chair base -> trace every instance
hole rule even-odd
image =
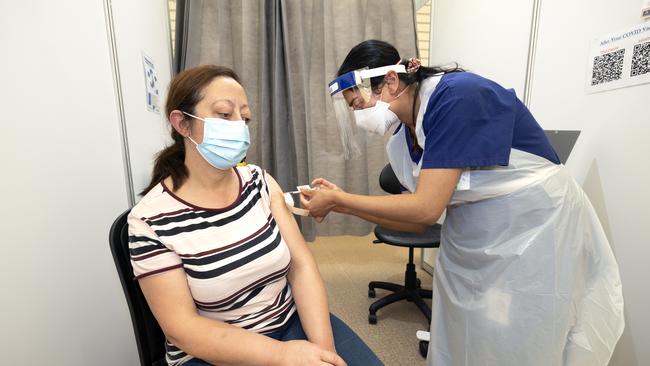
[[[408,263],[405,275],[405,285],[401,285],[392,283],[377,281],[373,281],[369,283],[368,297],[375,298],[375,289],[384,289],[394,292],[374,302],[369,308],[369,315],[368,319],[370,324],[376,324],[377,320],[376,312],[383,307],[400,300],[406,299],[407,301],[412,302],[418,307],[427,319],[430,324],[431,320],[431,308],[425,303],[423,299],[432,297],[432,291],[420,288],[421,282],[417,277],[414,263]]]

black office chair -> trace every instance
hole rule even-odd
[[[134,330],[141,366],[160,366],[167,365],[165,358],[165,336],[153,315],[146,301],[138,283],[134,278],[128,247],[127,216],[130,210],[128,210],[119,216],[111,226],[109,234],[109,241],[112,254],[128,305]]]
[[[390,230],[378,225],[374,229],[376,239],[372,242],[405,247],[409,248],[409,260],[406,266],[404,285],[377,281],[369,282],[368,296],[372,298],[376,296],[375,289],[386,289],[394,292],[374,302],[369,308],[368,320],[370,324],[376,324],[377,320],[376,312],[381,308],[397,301],[405,299],[416,304],[430,323],[431,319],[431,308],[424,302],[423,298],[432,298],[432,292],[421,288],[421,282],[417,277],[413,260],[414,248],[434,248],[440,246],[440,225],[436,224],[431,226],[422,234]],[[381,188],[388,193],[395,194],[401,194],[401,186],[389,163],[383,168],[379,179]]]

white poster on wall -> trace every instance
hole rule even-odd
[[[145,79],[146,101],[146,106],[149,111],[160,114],[159,101],[159,96],[160,98],[158,80],[155,69],[154,62],[148,56],[143,53],[142,55],[143,59],[144,75]]]
[[[643,23],[632,28],[617,32],[594,40],[590,51],[586,79],[586,93],[592,93],[647,83],[650,83],[650,23]]]

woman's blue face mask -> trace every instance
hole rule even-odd
[[[246,155],[250,142],[250,136],[248,127],[243,120],[236,121],[226,120],[218,118],[201,118],[186,112],[182,112],[188,116],[204,121],[203,138],[203,142],[199,144],[190,137],[188,137],[196,146],[199,153],[209,164],[218,169],[225,170],[232,168],[242,161]]]

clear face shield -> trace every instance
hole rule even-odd
[[[357,138],[357,128],[359,127],[367,131],[379,134],[383,134],[387,131],[389,122],[382,117],[382,112],[388,111],[388,104],[380,102],[380,95],[374,94],[371,87],[370,78],[386,75],[390,70],[399,73],[406,73],[405,65],[390,65],[372,69],[366,68],[349,72],[338,77],[329,83],[329,89],[339,130],[345,159],[348,160],[361,154]]]

